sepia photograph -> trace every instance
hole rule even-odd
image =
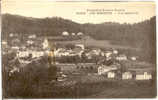
[[[2,99],[53,99],[57,98],[62,99],[72,99],[95,98],[99,99],[114,98],[156,98],[157,94],[156,47],[156,2],[144,2],[140,1],[130,2],[92,2],[88,1],[84,2],[57,2],[49,0],[1,0],[1,42],[2,74]]]

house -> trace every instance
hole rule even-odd
[[[14,35],[15,34],[11,33],[10,32],[9,37],[13,37]]]
[[[111,51],[107,51],[106,50],[105,55],[107,58],[111,56],[112,52]]]
[[[42,51],[35,51],[29,50],[31,51],[19,51],[16,56],[20,58],[25,57],[29,57],[30,54],[32,57],[32,58],[36,58],[39,57],[44,56],[44,52]]]
[[[132,62],[133,61],[136,61],[137,59],[137,58],[133,56],[134,57],[131,57]]]
[[[31,63],[31,61],[27,60],[19,59],[19,62],[22,64],[27,64]]]
[[[77,34],[78,36],[82,36],[84,34],[82,32],[78,32]]]
[[[72,37],[73,36],[77,35],[75,33],[71,33]]]
[[[83,44],[82,44],[75,44],[75,47],[80,47],[83,51],[85,48]]]
[[[69,33],[65,31],[61,34],[64,36],[69,36]]]
[[[54,50],[54,55],[57,56],[59,51],[63,49],[61,48],[57,48],[59,49]]]
[[[105,53],[103,52],[101,52],[101,56],[105,56]]]
[[[7,41],[2,40],[2,45],[7,45]]]
[[[9,37],[19,37],[19,34],[17,33],[11,33],[10,32]]]
[[[28,39],[27,44],[29,44],[29,45],[34,43],[34,41],[30,40],[29,41]]]
[[[93,52],[91,51],[87,52],[85,54],[90,60],[92,58],[93,54]]]
[[[122,54],[118,56],[117,55],[116,60],[122,61],[123,60],[127,60],[127,56],[123,54]]]
[[[83,52],[85,51],[82,50],[75,53],[80,57],[81,57]]]
[[[63,48],[59,48],[56,50],[54,50],[54,55],[57,57],[61,57],[62,56],[62,52],[63,54],[66,50]]]
[[[2,47],[4,51],[4,48],[7,49],[8,45],[7,41],[2,40]]]
[[[107,75],[108,78],[115,78],[116,73],[114,72],[108,72]]]
[[[101,54],[101,50],[99,49],[94,49],[88,52],[86,52],[86,56],[89,58],[93,58],[92,57],[97,55],[97,56]]]
[[[70,53],[69,51],[69,56],[76,56],[77,55],[76,52],[72,51]]]
[[[117,70],[117,66],[110,66],[102,65],[98,67],[98,75],[106,74],[108,72],[115,70]]]
[[[34,33],[33,35],[29,35],[28,38],[31,39],[35,39],[36,37],[36,35]]]
[[[152,79],[152,75],[150,73],[146,72],[142,73],[144,74],[136,74],[136,80],[148,80]]]
[[[124,72],[122,75],[122,79],[124,80],[125,79],[132,79],[132,73],[130,72]]]
[[[58,49],[54,51],[54,55],[57,57],[66,56],[76,56],[77,55],[81,57],[81,56],[84,51],[81,49],[83,48],[77,47],[71,50],[67,50],[63,48],[58,48]]]
[[[69,56],[69,52],[68,52],[65,50],[61,50],[57,52],[56,51],[55,56],[58,57],[65,56]]]
[[[94,63],[78,63],[77,66],[77,68],[84,69],[93,69],[97,68],[97,65]],[[95,71],[96,71],[96,70],[95,69]]]
[[[117,50],[113,50],[113,54],[118,54],[118,51]]]
[[[101,51],[100,49],[93,49],[92,52],[96,55],[100,55]]]
[[[66,51],[62,51],[64,52],[61,52],[61,56],[68,56],[69,54],[70,53]]]
[[[81,47],[76,47],[73,49],[71,50],[78,55],[80,58],[81,56],[84,51]]]
[[[17,46],[12,46],[11,49],[15,50],[19,50],[19,47]]]
[[[28,57],[29,56],[29,52],[27,51],[20,51],[15,55],[20,58],[23,57]]]
[[[47,49],[49,46],[48,39],[45,38],[42,44],[43,48],[43,49]]]
[[[32,54],[32,58],[36,58],[39,57],[44,56],[44,52],[42,51],[32,51],[31,54]]]

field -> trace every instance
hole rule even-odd
[[[92,38],[89,36],[85,36],[84,38],[77,40],[67,41],[69,40],[65,41],[51,41],[51,40],[49,41],[53,43],[56,42],[54,43],[67,44],[83,44],[87,47],[92,47],[105,48],[109,48],[122,49],[126,49],[124,50],[128,49],[133,50],[138,50],[139,52],[139,48],[135,48],[130,46],[125,45],[127,46],[120,45],[116,44],[118,45],[112,44],[111,44],[109,40],[96,40]]]
[[[46,88],[42,89],[42,92],[40,96],[39,94],[39,98],[154,98],[156,95],[156,88],[152,81],[133,81],[124,80],[126,81],[116,80],[112,80],[104,78],[101,76],[87,76],[78,75],[71,77],[67,80],[63,82],[59,82],[54,85],[53,85],[48,88]],[[46,91],[43,91],[44,90]]]

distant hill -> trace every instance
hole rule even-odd
[[[80,28],[81,25],[77,23],[73,22],[69,20],[63,19],[58,17],[50,18],[43,18],[45,19],[35,18],[25,17],[17,15],[5,14],[3,15],[2,16],[2,28],[3,33],[6,33],[3,35],[7,35],[7,33],[29,34],[34,34],[48,36],[50,35],[53,36],[61,35],[63,31],[74,32],[79,32],[83,30],[81,29]]]
[[[75,32],[73,33],[82,32],[86,35],[88,35],[97,40],[108,40],[115,44],[132,46],[137,48],[141,48],[142,50],[142,57],[143,55],[145,59],[152,61],[150,62],[155,62],[156,54],[156,18],[155,16],[148,20],[139,23],[131,24],[122,24],[110,22],[107,22],[99,24],[93,24],[89,23],[85,24],[81,24],[74,22],[73,21],[57,17],[47,18],[34,18],[21,16],[17,15],[6,14],[2,15],[2,37],[5,38],[8,34],[9,33],[28,34],[36,34],[40,36],[57,36],[61,35],[63,31],[67,31],[70,33]]]

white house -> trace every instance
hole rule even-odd
[[[117,56],[116,59],[120,61],[123,60],[127,60],[127,56],[122,54],[122,55]]]
[[[33,58],[40,57],[44,55],[44,52],[42,51],[20,51],[17,53],[17,57],[21,58],[22,57],[28,57],[31,53],[32,57]]]
[[[76,47],[78,47],[82,48],[83,51],[85,49],[85,46],[82,44],[75,44]]]
[[[61,50],[57,52],[54,52],[54,55],[57,57],[65,56],[69,56],[69,52],[65,50]]]
[[[73,36],[75,36],[75,33],[70,34]]]
[[[62,48],[58,48],[58,49],[54,51],[54,55],[57,57],[59,57],[64,56],[69,54],[64,52],[66,52],[66,50]]]
[[[40,57],[44,55],[44,52],[42,51],[32,51],[31,54],[32,54],[32,58]]]
[[[105,55],[107,58],[111,56],[112,52],[111,51],[107,51],[106,50]]]
[[[82,50],[78,52],[75,53],[80,57],[81,57],[81,56],[84,51]]]
[[[78,36],[82,36],[84,34],[82,32],[78,32],[77,34]]]
[[[12,33],[10,33],[9,36],[12,37],[15,35]]]
[[[108,78],[115,78],[115,73],[113,72],[108,72],[107,75]]]
[[[146,72],[143,73],[145,74],[136,74],[136,80],[148,80],[152,79],[152,75]]]
[[[71,52],[70,51],[69,56],[76,56],[77,55],[76,52]]]
[[[17,53],[17,57],[21,58],[22,57],[28,57],[29,56],[29,52],[27,51],[20,51]]]
[[[34,33],[33,35],[29,35],[28,38],[32,39],[36,38],[36,35]]]
[[[33,44],[35,42],[31,40],[29,40],[28,39],[27,44]]]
[[[49,46],[48,38],[47,40],[45,37],[43,44],[42,42],[43,49],[47,49]]]
[[[113,54],[118,54],[118,51],[117,50],[113,50]]]
[[[122,77],[123,81],[125,79],[132,79],[132,73],[128,72],[124,72],[122,75]]]
[[[68,56],[69,54],[69,52],[65,52],[67,51],[63,52],[62,51],[61,56]]]
[[[117,67],[113,67],[115,66],[111,67],[113,66],[108,67],[104,65],[102,65],[98,67],[98,75],[101,75],[113,70],[117,70]]]
[[[137,60],[137,58],[133,56],[134,57],[131,57],[132,62],[133,61]]]
[[[103,52],[101,52],[101,56],[105,56],[105,53]]]
[[[54,55],[57,56],[58,56],[59,51],[63,50],[61,49],[63,48],[59,48],[55,50],[54,51]]]
[[[22,59],[19,59],[19,62],[22,64],[27,64],[31,63],[31,61]]]
[[[61,34],[64,36],[69,36],[69,33],[65,31]]]
[[[12,46],[11,48],[15,50],[19,50],[19,47],[17,46]]]
[[[7,45],[7,42],[6,41],[2,41],[2,45]]]

